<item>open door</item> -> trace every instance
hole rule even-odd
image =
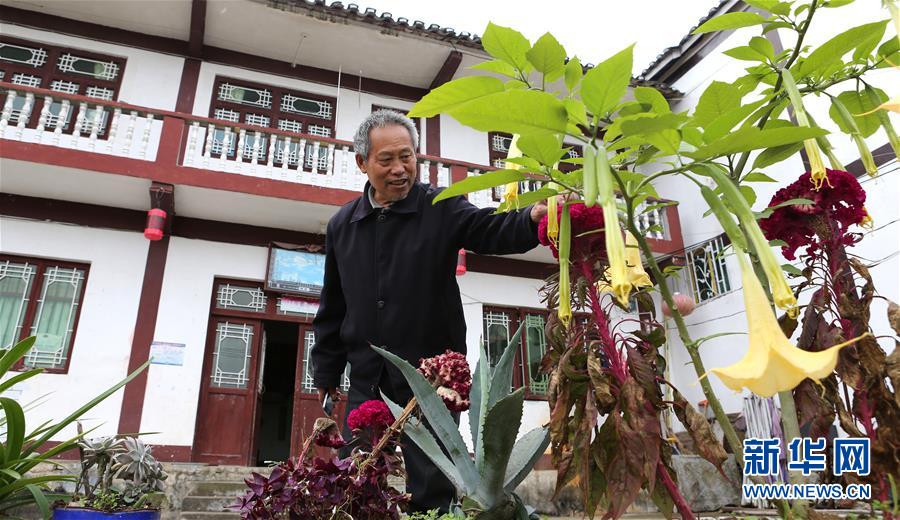
[[[262,321],[231,318],[212,317],[210,325],[210,331],[204,359],[203,374],[194,443],[193,461],[212,464],[250,465],[256,419],[260,349],[262,332]]]

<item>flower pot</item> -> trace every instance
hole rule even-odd
[[[160,520],[160,510],[141,510],[109,513],[92,509],[72,507],[56,508],[51,519],[56,520]]]

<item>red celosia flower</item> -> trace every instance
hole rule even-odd
[[[604,241],[604,219],[601,207],[595,206],[588,208],[582,202],[569,205],[571,228],[571,242],[570,259],[575,260],[596,260],[602,252]],[[551,248],[554,257],[558,259],[558,249],[549,239],[547,235],[548,217],[544,216],[538,227],[538,236],[540,243]],[[560,208],[557,218],[561,218],[562,212]]]
[[[779,239],[787,244],[781,248],[785,258],[793,260],[797,248],[808,245],[808,253],[820,247],[823,238],[817,233],[825,230],[829,221],[837,225],[837,229],[830,230],[829,233],[837,232],[844,236],[844,242],[848,245],[854,243],[854,236],[846,234],[846,229],[853,224],[860,224],[867,215],[864,205],[866,197],[865,192],[853,175],[845,171],[837,170],[827,170],[828,182],[819,191],[814,190],[810,178],[810,173],[805,173],[796,181],[775,193],[769,205],[774,206],[792,199],[803,198],[812,200],[814,204],[785,206],[777,209],[768,217],[759,221],[760,226],[768,240]]]
[[[358,430],[371,428],[379,431],[389,426],[393,423],[394,419],[388,407],[383,401],[377,400],[370,400],[364,402],[357,408],[350,412],[347,418],[347,424],[353,430]]]
[[[346,444],[336,426],[320,432],[315,436],[314,443],[317,445],[337,449],[341,448]]]
[[[450,410],[458,412],[468,410],[470,404],[469,397],[472,381],[469,365],[464,355],[447,349],[445,353],[429,358],[420,360],[419,372],[436,387],[436,391]]]

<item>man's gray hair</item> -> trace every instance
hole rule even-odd
[[[404,115],[392,110],[381,109],[372,113],[364,119],[357,129],[353,140],[355,153],[367,160],[371,146],[371,140],[370,133],[372,129],[393,126],[401,126],[406,128],[409,133],[412,142],[413,150],[418,149],[419,137],[415,124],[411,119]]]

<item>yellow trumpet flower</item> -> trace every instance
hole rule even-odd
[[[615,198],[610,197],[602,203],[605,225],[605,242],[609,266],[609,278],[613,294],[623,306],[627,306],[631,287],[629,280],[625,252],[625,245],[619,225],[618,214]]]
[[[815,190],[819,190],[824,184],[828,182],[827,174],[820,151],[815,139],[805,139],[804,146],[810,165],[811,180]],[[802,97],[791,73],[788,69],[782,69],[781,74],[784,89],[787,93],[794,110],[798,125],[802,127],[811,127],[810,121],[807,115],[802,102]]]
[[[859,225],[864,228],[870,230],[873,228],[874,222],[869,212],[863,207],[865,214]]]
[[[519,182],[512,182],[505,185],[504,196],[504,200],[509,208],[519,209]],[[513,135],[510,146],[508,151],[507,158],[515,158],[522,157],[522,153],[517,146],[519,135]],[[519,169],[520,165],[511,162],[507,162],[504,168],[515,170]]]
[[[551,196],[547,201],[547,216],[548,220],[547,227],[547,236],[551,243],[558,248],[559,238],[558,201],[556,196]],[[555,183],[550,183],[549,187],[555,189],[556,187]]]
[[[810,352],[798,348],[784,335],[770,306],[759,280],[755,276],[744,253],[737,252],[742,272],[743,292],[749,330],[749,349],[741,360],[730,366],[710,370],[721,379],[726,386],[736,391],[746,388],[752,392],[763,397],[769,397],[779,392],[793,389],[807,378],[817,381],[830,375],[836,366],[840,349],[857,341],[868,334],[817,352]]]
[[[637,240],[630,232],[626,231],[625,235],[626,257],[628,280],[632,287],[636,289],[642,287],[652,286],[652,282],[649,276],[643,268],[640,252]]]

